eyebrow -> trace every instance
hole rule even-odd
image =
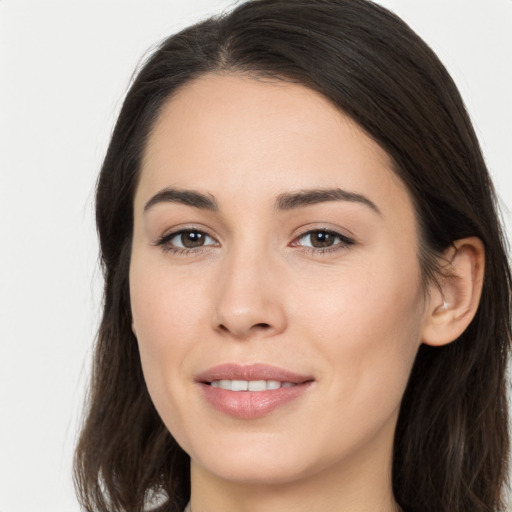
[[[204,210],[213,211],[215,212],[219,210],[218,204],[214,196],[205,194],[195,191],[170,188],[165,188],[160,191],[151,198],[145,205],[144,212],[148,211],[152,207],[157,204],[170,202],[182,204]]]
[[[381,213],[377,205],[365,196],[357,193],[351,192],[338,188],[330,188],[326,189],[301,190],[296,192],[280,194],[276,202],[276,209],[283,211],[291,210],[324,202],[337,201],[345,201],[363,204],[373,210],[380,215]]]
[[[330,188],[326,189],[307,189],[294,192],[284,193],[278,196],[274,207],[279,211],[287,211],[326,202],[335,201],[343,201],[359,203],[368,207],[380,215],[381,213],[379,209],[370,199],[363,195],[338,188]],[[157,204],[170,202],[182,204],[204,210],[216,212],[219,211],[219,206],[214,196],[210,194],[205,194],[196,191],[171,188],[164,188],[152,197],[145,205],[144,212],[148,211],[152,207]]]

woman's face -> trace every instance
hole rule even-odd
[[[130,281],[133,328],[138,340],[143,370],[151,397],[166,426],[192,460],[193,468],[222,479],[243,482],[289,482],[322,472],[342,473],[389,467],[397,411],[422,335],[427,309],[418,258],[418,236],[412,202],[403,184],[392,171],[389,156],[356,125],[319,94],[299,85],[232,76],[206,75],[183,87],[165,106],[148,142],[134,204],[134,231]]]

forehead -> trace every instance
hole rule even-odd
[[[246,205],[258,203],[292,189],[328,187],[341,187],[349,191],[373,194],[377,192],[410,205],[405,187],[392,170],[392,163],[386,152],[353,121],[322,95],[304,86],[277,80],[261,80],[243,76],[210,74],[201,77],[183,86],[164,106],[151,134],[145,151],[137,196],[146,198],[160,189],[171,186],[200,189],[230,201],[237,196]]]

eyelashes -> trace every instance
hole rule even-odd
[[[206,232],[196,229],[186,229],[174,232],[165,235],[159,239],[156,245],[161,247],[166,252],[171,252],[177,254],[187,254],[191,252],[197,252],[209,246],[218,246],[219,244],[210,236]]]
[[[338,232],[324,229],[317,229],[313,230],[310,230],[296,238],[290,245],[293,246],[299,246],[312,251],[321,253],[330,252],[342,249],[354,244],[354,240]]]
[[[198,229],[190,228],[172,232],[161,237],[154,245],[160,247],[164,252],[179,255],[199,254],[211,247],[219,247],[220,245],[215,239],[206,232]],[[329,229],[318,228],[306,231],[295,238],[290,244],[291,247],[297,247],[307,253],[318,254],[326,254],[344,250],[355,244],[355,240],[339,232]]]

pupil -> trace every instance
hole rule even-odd
[[[312,238],[312,245],[315,247],[328,247],[332,244],[333,238],[332,234],[325,232],[317,232]]]
[[[187,248],[192,248],[197,247],[203,245],[204,241],[204,234],[197,232],[188,231],[190,232],[184,232],[181,237],[183,246]]]

